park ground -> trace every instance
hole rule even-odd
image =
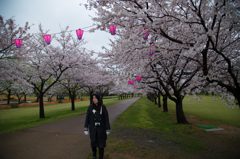
[[[171,105],[168,113],[164,112],[146,98],[141,98],[131,106],[122,114],[117,118],[112,127],[112,131],[107,140],[107,146],[105,149],[105,159],[161,159],[200,159],[204,158],[213,159],[240,159],[240,153],[239,148],[240,146],[240,127],[229,124],[224,122],[206,118],[203,116],[184,113],[189,123],[190,124],[176,124],[176,118],[174,108],[175,107]],[[220,131],[213,131],[207,132],[195,125],[210,125],[225,129]],[[240,110],[235,106],[235,110],[240,115]],[[236,117],[236,120],[240,121],[240,116]],[[226,111],[229,115],[229,110],[227,107]],[[219,105],[219,107],[224,107],[223,105]],[[87,158],[90,159],[92,154]],[[174,104],[169,102],[169,105]],[[217,110],[215,114],[219,113]]]
[[[215,159],[215,158],[222,159],[236,159],[240,158],[240,154],[239,150],[240,144],[240,111],[237,106],[233,109],[229,109],[222,104],[221,100],[213,101],[211,96],[201,96],[202,100],[201,103],[195,101],[189,102],[185,102],[189,100],[185,98],[183,108],[189,124],[176,124],[175,106],[173,102],[168,101],[169,112],[162,112],[162,108],[158,108],[154,103],[150,101],[145,97],[141,98],[131,106],[117,118],[111,128],[112,130],[111,134],[108,136],[107,145],[105,149],[105,159],[151,159],[155,158],[168,159],[191,159],[195,158],[198,159],[202,158]],[[38,107],[34,107],[30,108],[23,108],[0,110],[0,118],[6,121],[0,125],[4,126],[2,133],[12,132],[20,129],[16,129],[16,124],[19,125],[24,119],[24,122],[27,127],[21,127],[21,129],[39,125],[39,120],[37,117],[38,111]],[[61,103],[51,106],[47,106],[45,107],[47,115],[52,118],[45,118],[51,122],[58,120],[59,116],[66,118],[65,112],[71,114],[69,118],[84,113],[90,101],[79,101],[76,105],[76,112],[69,112],[70,105],[66,103]],[[195,125],[209,125],[225,129],[220,131],[207,132]],[[119,100],[113,99],[105,100],[105,104],[108,106],[113,104]],[[20,123],[15,123],[17,116]],[[14,114],[14,121],[10,121],[9,117],[13,118]],[[32,122],[27,124],[25,120]],[[8,126],[11,125],[15,128],[14,129]],[[46,120],[41,124],[46,124]],[[92,158],[90,153],[88,158]],[[5,129],[9,129],[9,131],[5,131]]]

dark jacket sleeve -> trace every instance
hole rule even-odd
[[[91,104],[88,108],[85,121],[84,127],[84,131],[88,131],[88,129],[90,122],[90,114],[91,108],[90,110],[91,106]]]
[[[106,128],[106,131],[109,132],[110,132],[110,130],[109,117],[108,112],[105,106],[103,106],[103,112],[104,120]]]

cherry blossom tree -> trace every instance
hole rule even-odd
[[[53,95],[54,96],[58,97],[59,93],[62,92],[63,89],[61,85],[57,83],[55,84],[46,92],[46,96],[49,102],[53,101],[52,100]],[[57,98],[56,100],[58,100]]]
[[[90,2],[90,10],[93,6],[98,12],[100,17],[93,18],[98,24],[97,29],[107,30],[110,24],[115,24],[119,29],[118,36],[115,42],[111,42],[112,50],[107,50],[101,56],[106,59],[105,61],[106,65],[110,65],[115,66],[125,72],[125,78],[129,78],[141,74],[150,72],[154,72],[153,77],[148,79],[147,83],[156,83],[157,80],[168,97],[176,103],[176,107],[177,123],[188,123],[184,115],[182,107],[182,101],[185,95],[189,93],[195,93],[199,91],[204,83],[203,80],[195,80],[201,78],[202,74],[198,73],[202,68],[199,54],[191,54],[191,56],[186,56],[188,55],[193,44],[186,36],[175,38],[171,38],[175,36],[174,32],[175,26],[173,23],[168,22],[166,26],[162,26],[159,22],[161,22],[161,17],[165,11],[163,10],[158,11],[159,7],[158,5],[152,5],[156,2],[151,0],[151,5],[148,6],[148,2],[138,1],[116,1],[118,2],[109,1],[109,5],[101,8]],[[144,42],[142,37],[144,36],[146,29],[150,35],[148,41]],[[153,58],[148,56],[148,52],[153,50],[154,54]],[[170,3],[166,3],[168,12]],[[181,38],[186,41],[184,43],[180,42]]]
[[[7,96],[7,104],[10,104],[10,100],[12,100],[10,98],[12,94],[12,83],[6,80],[5,79],[4,81],[2,77],[0,80],[0,88],[1,92],[4,91],[6,91],[8,93]]]
[[[123,97],[123,95],[127,94],[131,94],[135,93],[135,89],[136,90],[133,86],[128,84],[127,81],[120,81],[122,82],[117,82],[115,86],[111,88],[110,93],[113,94],[117,95],[119,99],[122,99]]]
[[[154,56],[148,56],[149,48],[135,37],[132,36],[128,39],[124,41],[121,37],[117,40],[111,44],[113,48],[111,51],[106,50],[106,53],[100,54],[103,58],[106,64],[110,65],[112,64],[123,71],[123,78],[132,78],[140,74],[144,75],[146,79],[143,83],[147,85],[153,89],[155,84],[159,84],[159,89],[161,88],[165,93],[168,98],[172,100],[176,103],[176,114],[178,123],[188,123],[184,115],[182,107],[182,101],[185,95],[189,93],[199,93],[203,84],[204,84],[203,80],[200,80],[202,74],[197,74],[201,69],[201,65],[197,61],[198,57],[197,56],[190,58],[184,56],[181,53],[189,50],[179,49],[163,49],[158,47],[158,41],[154,41],[155,51]],[[152,89],[150,93],[154,94],[153,91]],[[171,43],[171,40],[165,43]],[[195,82],[197,78],[199,81]],[[130,39],[135,38],[137,39]]]
[[[74,102],[76,98],[77,92],[83,88],[83,83],[85,79],[84,74],[85,71],[87,70],[83,63],[82,63],[77,67],[70,68],[66,71],[65,71],[63,75],[60,79],[58,83],[64,87],[64,88],[68,90],[69,97],[71,98],[71,110],[74,111],[75,109],[75,102]],[[89,61],[87,57],[84,58],[86,59],[82,59],[87,66],[87,61]]]
[[[98,3],[95,1],[90,1],[86,6],[87,9],[93,9],[97,11],[98,16],[93,18],[96,23],[96,28],[91,30],[99,29],[107,31],[110,25],[115,24],[118,29],[116,34],[120,36],[122,39],[132,39],[132,41],[137,42],[136,37],[141,34],[141,31],[147,30],[149,34],[150,43],[157,40],[158,44],[154,46],[163,49],[183,49],[182,54],[187,57],[190,58],[198,56],[197,63],[201,65],[205,79],[210,83],[215,83],[233,94],[238,101],[240,97],[239,92],[239,77],[238,70],[239,60],[235,60],[239,55],[239,5],[240,5],[237,1],[229,0],[222,1],[216,0],[212,1],[198,0],[178,0],[174,1],[162,0],[157,1],[153,0],[146,1],[140,0],[139,1],[131,0],[117,1],[109,0],[104,3]],[[214,75],[214,78],[210,72],[215,71],[216,66],[218,68],[224,68],[219,75]],[[217,66],[215,61],[216,59],[220,60]],[[223,75],[225,79],[231,79],[228,81],[223,81]],[[123,30],[128,31],[126,34],[122,34]],[[126,58],[135,58],[128,55]],[[128,51],[131,51],[131,47],[128,47]],[[171,43],[166,43],[166,41],[171,41]],[[143,48],[140,44],[138,48]]]
[[[239,41],[240,43],[239,34],[239,20],[240,16],[239,11],[239,3],[235,1],[219,1],[190,1],[189,5],[182,1],[182,3],[176,2],[179,6],[178,8],[180,12],[185,12],[186,16],[182,16],[181,21],[182,28],[185,27],[184,34],[190,37],[195,38],[193,41],[193,47],[189,49],[192,51],[187,55],[191,57],[191,53],[197,51],[196,53],[200,53],[202,59],[201,61],[203,69],[203,73],[206,77],[206,80],[210,83],[215,83],[233,94],[238,101],[238,103],[240,99],[239,74],[238,64],[239,66],[239,60],[235,60],[239,57]],[[181,18],[177,15],[172,13],[170,14],[176,18]],[[215,93],[221,93],[216,88]],[[187,30],[191,30],[191,34],[187,33]],[[191,18],[187,17],[191,16]]]
[[[117,78],[116,74],[115,73],[108,70],[107,72],[106,68],[101,67],[100,70],[99,74],[100,73],[102,77],[102,80],[104,80],[104,83],[97,84],[99,85],[96,87],[96,91],[99,92],[99,93],[102,98],[106,95],[109,95],[110,90],[115,86],[115,82]]]
[[[10,102],[10,98],[12,90],[12,86],[16,83],[16,78],[14,78],[15,74],[12,74],[11,68],[11,64],[10,63],[15,61],[17,59],[21,58],[23,52],[21,51],[25,49],[25,45],[24,47],[26,41],[29,37],[28,30],[29,32],[30,27],[27,21],[24,27],[18,27],[13,18],[7,19],[5,22],[3,18],[0,14],[0,24],[1,28],[0,35],[0,70],[1,74],[0,79],[2,86],[8,93],[8,99],[7,103],[9,104]],[[21,48],[17,48],[14,41],[16,39],[22,39],[23,41],[22,46]]]
[[[23,85],[20,85],[16,83],[15,84],[12,89],[12,94],[17,96],[18,100],[18,104],[22,103],[21,102],[21,100],[24,96],[24,102],[26,102],[26,95],[30,94],[32,93],[32,89],[31,87],[27,87]]]
[[[100,61],[92,60],[92,64],[89,65],[84,73],[85,79],[83,83],[83,89],[90,94],[90,104],[92,104],[92,99],[93,93],[100,93],[101,97],[103,97],[105,90],[108,90],[110,86],[114,85],[113,81],[116,79],[115,76],[110,73],[104,68],[100,65],[97,63]]]
[[[2,64],[2,59],[17,58],[21,57],[21,54],[19,54],[19,48],[16,48],[16,46],[14,40],[17,39],[22,39],[23,41],[22,45],[25,45],[26,40],[28,39],[30,34],[26,33],[29,31],[30,27],[27,21],[24,27],[19,27],[17,26],[19,25],[15,24],[15,20],[13,18],[7,19],[4,23],[4,20],[2,16],[0,14],[0,29],[1,27],[0,36],[0,59]],[[1,65],[0,65],[1,67],[3,66]]]
[[[162,90],[159,88],[161,88],[160,84],[156,81],[155,83],[149,84],[148,85],[149,87],[153,89],[153,90],[151,94],[154,94],[152,96],[154,97],[155,103],[156,104],[158,104],[158,107],[161,107],[161,103],[160,99],[161,101],[161,96],[163,96]],[[167,107],[163,107],[164,109],[163,110],[164,112],[168,112],[168,111]],[[158,103],[157,101],[158,98]]]
[[[28,87],[30,86],[31,89],[31,86],[26,83],[21,77],[22,77],[22,74],[18,74],[17,75],[16,70],[13,66],[17,65],[20,61],[21,60],[13,59],[2,59],[0,61],[4,63],[4,68],[2,68],[1,73],[0,82],[0,86],[1,90],[8,92],[7,99],[7,104],[10,104],[10,96],[15,94],[13,94],[15,91],[17,86],[19,85],[23,87],[25,86]]]
[[[27,54],[24,56],[22,61],[19,61],[19,64],[16,64],[14,68],[16,69],[16,74],[22,74],[22,78],[35,90],[38,96],[39,100],[40,109],[39,113],[41,118],[45,118],[43,101],[43,97],[46,92],[57,82],[65,71],[70,68],[78,66],[81,62],[82,56],[84,55],[83,50],[85,49],[81,48],[81,43],[78,42],[76,38],[75,40],[70,33],[67,34],[68,27],[60,33],[60,36],[55,38],[61,46],[57,46],[47,45],[43,37],[47,32],[44,32],[41,25],[39,27],[40,33],[34,34],[27,44]]]
[[[96,10],[98,16],[93,18],[96,23],[96,27],[92,31],[98,29],[108,31],[109,26],[113,24],[117,27],[116,37],[116,41],[111,43],[112,49],[108,50],[101,54],[105,61],[105,65],[115,66],[124,73],[125,78],[130,78],[136,75],[143,74],[152,71],[155,73],[154,78],[147,83],[157,80],[168,97],[176,103],[176,111],[178,123],[187,123],[182,110],[182,98],[190,93],[194,94],[194,98],[199,101],[201,99],[196,96],[204,87],[208,87],[209,91],[220,94],[229,101],[233,103],[229,98],[228,92],[231,92],[239,102],[239,60],[235,60],[239,57],[239,3],[230,0],[226,1],[182,0],[170,1],[164,0],[156,1],[152,0],[146,1],[139,0],[139,1],[132,0],[116,1],[109,0],[103,5],[94,1],[90,1],[86,6],[87,9],[92,9]],[[155,56],[147,58],[147,53],[153,49]],[[148,40],[144,43],[142,37],[148,32]]]

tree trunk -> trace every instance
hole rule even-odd
[[[74,100],[75,102],[75,98],[76,94],[75,91],[72,91],[71,93],[71,89],[68,89],[69,98],[71,101],[71,110],[74,111],[75,111],[75,103]]]
[[[160,97],[160,93],[158,96],[158,107],[161,108],[161,102],[159,101],[161,101]]]
[[[60,95],[59,98],[59,103],[62,103],[62,97],[64,96]]]
[[[71,104],[72,108],[71,106],[73,112],[74,110],[75,112],[75,100],[74,102],[75,98],[75,92],[73,92],[71,96]]]
[[[18,104],[21,104],[21,97],[18,97]]]
[[[181,99],[177,99],[176,105],[176,109],[177,123],[180,124],[188,124],[188,123],[185,117],[182,106],[182,99],[180,98]]]
[[[44,106],[43,99],[43,95],[44,94],[40,93],[38,98],[39,100],[39,108],[40,118],[45,118],[44,111]]]
[[[156,106],[157,104],[157,98],[154,97],[154,100]]]
[[[202,55],[203,59],[203,72],[204,76],[208,75],[207,61],[207,49],[204,49],[202,53],[203,57]]]
[[[7,104],[10,104],[10,102],[11,90],[8,90],[7,100]]]
[[[232,92],[233,94],[233,95],[237,101],[237,103],[235,104],[239,105],[239,110],[240,108],[240,92],[238,91],[237,90],[238,89],[234,89],[237,91]]]
[[[165,95],[163,95],[163,112],[168,112],[167,100],[167,96]]]
[[[93,91],[90,91],[90,104],[94,103],[93,102]]]
[[[24,101],[26,104],[26,93],[24,96]]]

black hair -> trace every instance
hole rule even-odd
[[[100,109],[102,105],[102,100],[99,94],[97,93],[95,93],[92,95],[96,97],[98,101],[98,105],[96,106],[94,103],[93,101],[92,108],[92,109],[96,109],[100,110]]]

